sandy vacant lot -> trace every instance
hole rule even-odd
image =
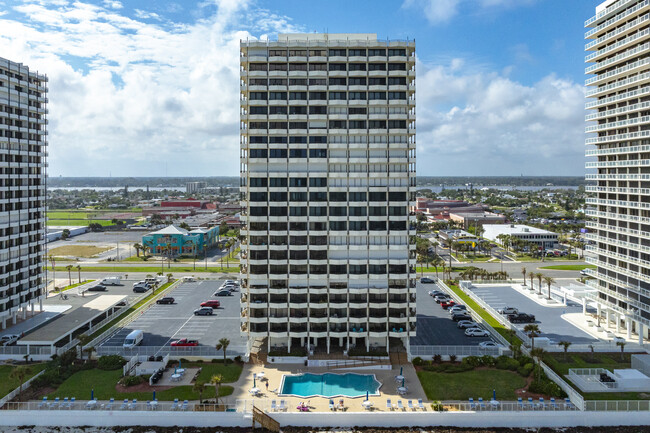
[[[62,246],[54,248],[49,250],[49,254],[53,256],[59,257],[63,256],[74,257],[82,257],[87,258],[92,257],[98,254],[113,249],[110,247],[101,247],[93,245],[70,245],[68,246]]]

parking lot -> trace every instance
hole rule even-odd
[[[563,314],[582,312],[582,306],[569,301],[569,306],[557,306],[549,307],[541,305],[509,286],[480,286],[472,286],[471,290],[492,307],[497,310],[506,306],[515,307],[521,312],[534,315],[541,332],[540,337],[547,337],[554,345],[562,341],[566,341],[576,344],[590,344],[598,340],[562,318]],[[516,327],[523,330],[526,324],[515,324]]]
[[[432,345],[437,346],[467,346],[478,345],[480,342],[492,340],[488,337],[469,337],[464,334],[465,330],[457,328],[457,322],[454,322],[448,312],[441,307],[428,293],[430,290],[438,290],[445,291],[436,284],[424,284],[417,282],[417,336],[410,338],[410,344],[426,346]]]
[[[212,297],[213,293],[220,287],[223,281],[214,280],[198,282],[183,282],[166,295],[174,298],[176,303],[169,305],[161,305],[155,304],[141,314],[138,318],[103,342],[102,346],[121,347],[126,336],[133,330],[141,330],[145,333],[141,347],[156,347],[169,346],[171,341],[182,338],[194,339],[198,340],[200,346],[210,347],[214,348],[221,338],[227,338],[231,341],[226,354],[232,356],[246,353],[246,339],[240,335],[240,292],[234,292],[233,296],[223,297]],[[221,302],[221,306],[214,310],[213,316],[194,316],[193,311],[200,307],[200,303],[211,299],[217,299]]]

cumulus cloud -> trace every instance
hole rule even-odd
[[[114,0],[104,0],[103,3],[104,6],[111,9],[122,9],[123,7],[122,3],[120,1]]]
[[[95,5],[81,2],[25,2],[14,6],[13,11],[24,16],[20,20],[0,18],[0,50],[5,57],[25,64],[49,75],[49,130],[50,174],[82,176],[125,175],[164,175],[166,166],[168,175],[236,175],[239,150],[239,41],[251,36],[249,30],[258,32],[250,15],[264,20],[263,31],[271,33],[291,26],[286,18],[263,11],[247,11],[250,5],[245,1],[223,0],[214,2],[216,12],[191,24],[160,22],[127,17],[114,10],[114,4]]]
[[[417,93],[418,169],[420,173],[449,175],[458,174],[497,175],[522,173],[540,175],[563,174],[574,175],[583,172],[584,138],[584,95],[582,85],[556,77],[552,73],[529,87],[518,83],[497,72],[466,73],[473,68],[459,69],[455,67],[461,61],[457,59],[445,65],[418,64]],[[449,161],[457,162],[451,168]]]
[[[135,16],[138,18],[143,19],[150,19],[161,20],[162,18],[158,14],[153,12],[149,12],[139,9],[134,9]]]
[[[432,24],[437,24],[446,22],[450,20],[458,14],[461,5],[466,4],[474,8],[478,7],[484,10],[489,10],[497,8],[508,8],[525,5],[529,5],[534,3],[538,0],[404,0],[402,7],[408,9],[414,9],[422,12],[428,21]]]

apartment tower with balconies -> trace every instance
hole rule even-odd
[[[0,325],[2,329],[16,323],[18,315],[25,317],[28,309],[34,310],[35,304],[40,304],[45,292],[44,256],[45,252],[46,173],[47,77],[29,70],[27,66],[0,58]]]
[[[599,321],[611,330],[627,333],[628,338],[638,338],[639,344],[646,338],[650,321],[650,0],[611,0],[598,5],[595,16],[585,22],[586,31],[587,93],[587,152],[588,185],[587,214],[592,220],[586,223],[589,230],[587,235],[589,256],[586,260],[598,267],[588,272],[594,279],[588,282],[597,290],[588,300],[596,306]]]
[[[251,340],[266,339],[267,346],[291,350],[297,347],[320,351],[373,350],[408,346],[409,337],[415,336],[415,271],[414,219],[408,208],[415,205],[415,42],[378,40],[375,34],[280,34],[277,41],[241,41],[240,67],[241,189],[244,227],[241,231],[242,329]]]

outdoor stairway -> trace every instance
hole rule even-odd
[[[389,353],[390,357],[390,363],[394,366],[398,366],[402,365],[407,364],[409,363],[408,358],[408,356],[406,352],[391,352]]]

